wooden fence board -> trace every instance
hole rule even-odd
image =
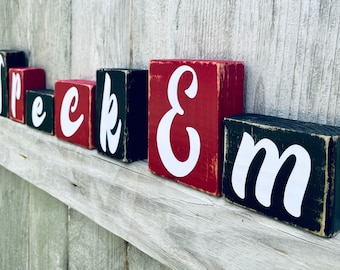
[[[339,19],[340,1],[291,1],[277,2],[261,1],[253,2],[250,6],[248,1],[234,1],[229,7],[231,17],[229,21],[229,27],[234,30],[230,32],[228,36],[233,48],[229,57],[244,60],[247,66],[246,87],[246,111],[261,113],[320,123],[340,124],[339,117],[334,109],[339,106],[337,96],[339,80],[338,74],[340,61],[339,52]]]
[[[131,245],[129,245],[127,251],[128,265],[128,269],[131,270],[138,270],[142,269],[149,270],[171,270],[168,267],[163,265],[151,257],[148,256],[135,247]]]
[[[99,226],[93,221],[74,210],[70,208],[69,223],[69,269],[82,269],[86,270],[115,269],[119,270],[121,269],[125,269],[126,257],[126,249],[127,243],[122,239],[116,236]]]
[[[6,169],[1,167],[0,170],[0,244],[0,269],[28,269],[28,245],[29,241],[28,232],[29,204],[28,203],[28,191],[29,185],[27,182],[23,181],[16,175]]]
[[[0,250],[0,269],[7,269],[118,269],[168,269],[155,260],[95,223],[75,210],[69,208],[63,203],[0,166]]]
[[[49,88],[53,86],[54,80],[69,78],[95,79],[95,69],[105,67],[124,67],[147,68],[151,58],[203,58],[244,60],[246,67],[245,90],[245,111],[260,113],[308,121],[340,125],[339,108],[340,59],[339,50],[340,1],[264,1],[211,1],[205,0],[165,1],[153,0],[109,1],[49,1],[19,0],[21,1],[1,1],[0,48],[24,49],[32,64],[46,68]],[[221,268],[227,265],[232,267],[259,268],[275,265],[279,268],[336,268],[340,263],[337,255],[340,245],[337,237],[330,240],[315,238],[298,230],[234,206],[220,200],[157,177],[148,172],[145,161],[127,165],[104,158],[95,151],[84,150],[5,119],[0,118],[0,165],[46,191],[163,263],[174,268]],[[12,187],[6,184],[6,190],[1,191],[2,196],[10,196],[8,192],[15,190],[24,196],[14,195],[17,206],[1,201],[11,209],[25,209],[28,185],[22,184]],[[17,229],[10,227],[15,218],[6,213],[10,221],[1,224],[6,231],[25,230],[28,216],[20,216]],[[22,246],[16,247],[23,250],[28,241],[19,233],[13,241],[21,239]],[[16,250],[11,254],[24,260],[28,256]],[[37,170],[43,163],[45,170]]]
[[[28,51],[29,65],[39,67],[45,69],[46,73],[46,87],[53,89],[55,80],[62,79],[66,79],[70,78],[71,58],[72,24],[71,25],[72,11],[72,0],[60,1],[45,1],[27,0],[26,10],[28,18],[24,29],[26,32],[28,43]]]
[[[220,198],[213,197],[151,174],[147,168],[147,164],[143,161],[125,165],[99,154],[94,150],[85,149],[60,140],[4,118],[0,118],[0,147],[4,155],[0,157],[0,164],[47,192],[91,219],[111,232],[124,239],[145,253],[171,268],[180,269],[197,269],[201,268],[220,269],[227,266],[245,268],[267,268],[275,265],[280,269],[294,268],[301,265],[301,269],[316,268],[340,268],[340,258],[338,254],[340,244],[338,235],[331,239],[323,239],[229,203]],[[43,161],[45,170],[35,170]]]
[[[71,76],[75,79],[88,79],[95,80],[96,76],[96,70],[100,68],[128,68],[130,63],[130,1],[121,1],[117,0],[105,2],[76,0],[72,2],[72,57]]]
[[[0,34],[1,38],[0,45],[1,49],[11,49],[24,50],[27,54],[29,51],[28,45],[29,47],[27,36],[28,36],[27,29],[28,14],[27,11],[28,0],[24,0],[22,1],[1,1],[0,6],[0,10],[2,15],[0,27]]]
[[[205,0],[195,1],[156,1],[134,0],[133,5],[132,56],[134,66],[146,68],[150,59],[165,58],[231,59],[244,61],[246,66],[245,103],[246,112],[264,113],[271,115],[321,123],[340,124],[340,118],[336,112],[339,105],[338,97],[340,63],[339,48],[339,23],[340,1],[286,1],[282,2],[258,1],[250,3],[246,0],[238,1],[209,1]]]
[[[53,88],[55,79],[69,78],[71,55],[70,47],[71,43],[71,1],[44,1],[25,0],[21,1],[4,1],[0,3],[0,8],[1,12],[4,16],[0,25],[0,34],[1,38],[0,45],[1,49],[17,49],[24,50],[28,59],[28,65],[44,68],[46,70],[47,88]]]
[[[28,219],[29,250],[29,269],[67,269],[68,257],[67,250],[68,240],[68,207],[45,192],[32,185],[29,185],[29,215]]]

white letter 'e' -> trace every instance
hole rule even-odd
[[[42,96],[37,96],[34,100],[32,106],[32,122],[35,127],[39,127],[42,124],[46,117],[46,111],[43,111],[43,99],[40,97]]]

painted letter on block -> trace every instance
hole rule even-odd
[[[259,203],[266,207],[270,207],[273,188],[275,183],[276,178],[280,170],[289,157],[294,156],[295,163],[288,177],[287,184],[284,190],[283,204],[288,213],[296,217],[300,217],[302,203],[307,185],[310,177],[311,167],[311,159],[305,148],[297,144],[290,145],[287,149],[284,150],[280,157],[279,152],[275,144],[270,139],[264,138],[257,142],[256,145],[250,134],[244,132],[234,164],[231,178],[232,186],[235,192],[240,198],[245,199],[246,180],[248,172],[252,162],[261,149],[265,150],[265,155],[257,176],[255,182],[255,196]]]
[[[225,118],[225,162],[223,180],[223,192],[228,200],[232,201],[308,230],[316,234],[324,236],[330,236],[340,229],[340,199],[339,176],[336,172],[339,166],[339,147],[338,143],[340,128],[296,121],[261,115],[247,114]]]
[[[9,93],[9,68],[18,67],[25,67],[26,65],[25,53],[23,51],[7,50],[0,50],[0,115],[8,117],[9,113],[9,99],[8,101]]]
[[[95,147],[94,136],[94,113],[95,109],[94,98],[96,85],[95,81],[79,80],[60,80],[55,83],[55,133],[57,137],[66,141],[91,149]]]
[[[243,109],[243,84],[244,68],[243,63],[234,61],[153,60],[150,62],[149,79],[149,147],[148,159],[150,170],[154,173],[208,193],[219,196],[221,191],[222,153],[222,129],[224,116],[242,113]]]
[[[31,90],[27,91],[26,98],[26,113],[27,125],[36,129],[52,134],[54,134],[54,91],[50,89],[43,89],[41,90]]]
[[[37,68],[27,67],[25,68],[9,68],[9,82],[10,86],[9,97],[10,102],[9,103],[9,115],[12,120],[22,123],[26,123],[25,115],[26,111],[26,92],[29,90],[45,89],[45,73],[43,69]]]
[[[96,109],[97,129],[96,127],[97,137],[97,147],[99,152],[121,161],[126,162],[131,162],[136,160],[145,159],[147,155],[147,83],[148,76],[147,70],[127,69],[99,69],[97,74]]]
[[[118,103],[116,94],[114,93],[111,94],[111,79],[110,75],[106,72],[104,82],[104,86],[102,98],[100,114],[101,120],[99,124],[99,145],[104,152],[108,152],[112,154],[116,153],[120,139],[121,134],[122,130],[122,120],[118,118]]]
[[[184,110],[179,103],[178,96],[178,84],[181,76],[186,72],[190,72],[193,78],[188,88],[184,91],[188,97],[192,99],[196,96],[198,89],[198,85],[196,73],[190,66],[182,65],[176,69],[170,78],[167,91],[168,95],[168,100],[171,106],[170,110],[166,112],[160,121],[157,130],[156,138],[159,155],[162,162],[167,170],[176,177],[183,177],[188,175],[193,170],[197,163],[199,158],[201,148],[199,135],[195,128],[189,127],[185,127],[188,134],[189,144],[189,149],[188,158],[184,161],[178,160],[178,159],[173,152],[170,139],[171,127],[176,116],[184,114]]]

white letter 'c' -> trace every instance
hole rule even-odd
[[[77,131],[84,120],[84,114],[80,115],[77,120],[73,121],[70,118],[69,114],[70,112],[74,113],[76,110],[78,106],[79,99],[79,95],[78,91],[76,87],[71,87],[66,93],[62,102],[60,116],[60,123],[62,132],[66,137],[70,137]],[[73,100],[75,104],[71,105]]]

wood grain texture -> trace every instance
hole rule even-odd
[[[334,110],[337,105],[338,74],[333,72],[339,69],[338,44],[339,20],[338,13],[340,8],[339,1],[291,1],[279,2],[259,1],[249,6],[248,1],[239,1],[231,6],[233,16],[231,27],[238,30],[231,33],[229,38],[234,44],[231,57],[240,57],[244,59],[248,66],[246,108],[248,112],[256,111],[272,115],[322,123],[339,124],[338,116]]]
[[[221,59],[226,60],[231,58],[232,42],[234,41],[230,39],[231,32],[238,30],[230,27],[233,18],[231,17],[235,10],[231,10],[231,4],[237,1],[225,1],[221,0],[215,1],[201,0],[197,1],[193,0],[181,1],[157,1],[133,0],[132,33],[132,52],[133,64],[137,67],[147,67],[150,59],[166,58]],[[234,56],[236,60],[243,60],[243,58]]]
[[[0,148],[3,154],[0,158],[0,165],[7,168],[26,180],[44,190],[113,233],[127,241],[145,253],[171,268],[178,269],[222,269],[226,267],[261,269],[275,265],[277,269],[298,268],[302,269],[329,268],[335,269],[340,266],[340,259],[338,255],[340,247],[339,237],[324,239],[312,235],[303,231],[233,205],[220,198],[216,198],[191,189],[151,174],[147,168],[147,164],[143,161],[125,165],[100,155],[94,150],[84,149],[42,133],[4,118],[0,118]]]
[[[30,184],[28,192],[29,196],[29,213],[28,217],[29,221],[28,225],[29,247],[29,269],[67,269],[68,257],[68,207],[45,192]]]
[[[47,86],[53,86],[54,80],[72,78],[95,79],[95,69],[106,67],[120,67],[147,68],[151,58],[171,58],[230,59],[244,61],[246,66],[245,91],[245,111],[335,125],[340,125],[340,105],[339,90],[340,77],[339,23],[340,1],[309,0],[305,1],[261,1],[188,0],[162,1],[158,0],[102,1],[48,1],[21,0],[1,2],[0,47],[25,50],[31,64],[47,69]],[[106,228],[120,236],[151,256],[172,268],[230,268],[292,268],[336,268],[339,264],[339,236],[329,240],[317,238],[290,227],[157,177],[149,173],[145,162],[126,165],[105,158],[94,151],[85,150],[39,133],[29,128],[0,118],[0,164],[11,171],[75,208]],[[3,225],[6,230],[12,230],[10,221]],[[2,195],[17,187],[6,187]]]
[[[0,37],[1,35],[0,46],[2,50],[7,48],[21,50],[26,51],[26,55],[29,52],[27,34],[27,21],[29,20],[27,10],[28,0],[24,0],[22,1],[1,1],[0,6],[0,11],[2,15],[0,27]]]
[[[60,79],[67,79],[70,77],[71,59],[71,47],[72,35],[71,26],[72,11],[71,6],[72,2],[71,0],[61,1],[45,1],[27,0],[26,13],[27,11],[27,24],[24,29],[27,33],[29,65],[33,66],[40,67],[46,70],[46,86],[53,89],[55,80]]]
[[[156,0],[152,1],[136,0],[132,0],[131,10],[132,8],[131,31],[131,60],[133,68],[148,68],[149,60],[161,58],[171,58],[175,57],[175,43],[173,36],[176,30],[176,20],[175,16],[177,7],[179,5],[179,1],[166,1]]]
[[[68,269],[82,269],[86,270],[115,269],[119,270],[124,269],[126,261],[126,249],[127,243],[122,239],[114,235],[101,227],[91,220],[71,208],[69,214],[69,262]]]
[[[133,247],[131,251],[127,242],[104,229],[93,221],[67,206],[58,200],[4,168],[0,165],[0,251],[0,269],[108,269],[166,269],[160,263]]]
[[[29,197],[28,194],[29,184],[26,182],[21,180],[18,176],[1,167],[0,172],[0,249],[1,250],[0,257],[0,269],[28,269],[28,242],[29,244],[28,229],[29,210],[28,201]]]
[[[95,80],[96,76],[96,70],[100,68],[125,68],[129,67],[130,61],[130,2],[117,0],[105,2],[95,1],[97,0],[85,1],[77,0],[72,2],[72,56],[71,77],[77,79],[88,79]]]
[[[128,245],[127,251],[128,265],[128,269],[131,270],[139,270],[143,269],[148,270],[169,270],[171,269],[163,265],[157,261],[153,259],[153,258],[146,255],[138,249],[132,245]]]
[[[70,49],[71,41],[71,1],[53,1],[49,2],[45,1],[26,0],[22,1],[4,1],[0,3],[1,14],[5,16],[1,19],[0,30],[1,39],[0,47],[10,49],[19,49],[25,51],[29,66],[39,67],[46,70],[46,82],[48,88],[53,88],[55,79],[65,78],[69,78],[70,70],[71,53]]]
[[[231,59],[244,61],[246,66],[245,105],[246,112],[261,113],[300,120],[340,125],[340,118],[337,114],[340,104],[338,100],[340,61],[339,23],[340,1],[256,1],[250,3],[246,0],[238,1],[209,1],[205,0],[193,1],[155,1],[133,0],[132,56],[134,66],[147,68],[149,59],[166,58]]]

